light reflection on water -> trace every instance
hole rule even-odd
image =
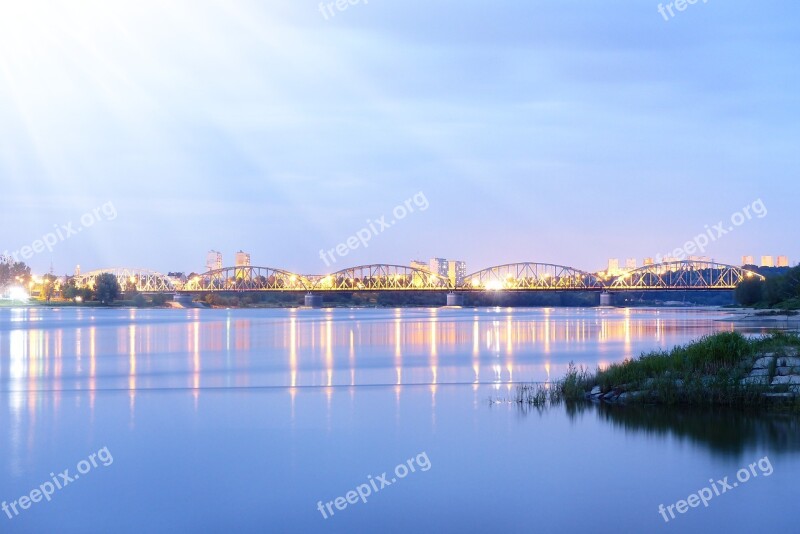
[[[354,387],[392,385],[398,411],[405,386],[428,385],[434,422],[437,391],[441,384],[490,385],[494,392],[510,393],[517,381],[550,381],[563,375],[570,361],[593,368],[634,356],[639,352],[686,342],[708,332],[734,329],[721,311],[698,310],[600,309],[415,309],[369,310],[336,309],[318,310],[108,310],[74,309],[47,309],[0,310],[0,356],[0,391],[16,393],[8,397],[13,421],[20,422],[25,404],[28,418],[34,421],[41,398],[36,391],[52,392],[53,409],[58,410],[63,391],[86,391],[92,418],[98,391],[121,390],[128,391],[130,426],[135,424],[137,392],[158,389],[190,390],[196,410],[204,389],[289,387],[293,407],[298,388],[322,388],[330,414],[334,388]]]
[[[511,392],[515,381],[550,381],[563,375],[570,360],[593,369],[634,356],[641,351],[683,343],[708,332],[733,329],[720,311],[700,310],[562,309],[402,309],[386,310],[338,309],[316,310],[108,310],[74,309],[32,309],[0,311],[10,316],[0,326],[0,391],[27,392],[29,417],[36,418],[37,391],[53,391],[54,409],[59,407],[62,391],[87,391],[92,417],[98,391],[128,390],[130,425],[135,425],[137,391],[159,389],[190,389],[196,409],[203,390],[222,388],[288,387],[294,400],[297,388],[323,387],[327,411],[331,411],[333,388],[364,386],[393,385],[398,407],[406,385],[428,385],[435,422],[437,386],[452,384],[492,385],[495,392]]]
[[[637,355],[640,351],[680,344],[709,331],[733,329],[720,312],[702,311],[603,309],[553,310],[468,309],[462,310],[207,310],[167,311],[58,309],[11,310],[11,321],[0,322],[0,389],[7,391],[184,388],[191,389],[253,387],[327,387],[390,384],[510,384],[516,381],[546,381],[562,375],[569,361],[592,368]]]

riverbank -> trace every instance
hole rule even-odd
[[[730,319],[725,319],[737,324],[761,324],[778,327],[800,328],[800,312],[792,310],[776,309],[764,309],[764,310],[740,308],[733,310],[734,314]]]
[[[638,358],[609,366],[592,373],[586,367],[578,368],[571,364],[565,377],[554,384],[524,384],[517,387],[516,396],[506,402],[538,406],[565,401],[588,401],[613,404],[652,404],[673,405],[755,407],[780,405],[800,408],[800,335],[795,333],[775,332],[759,338],[747,338],[736,332],[725,332],[707,336],[686,345],[676,347],[669,351],[656,351],[644,354]]]
[[[561,394],[567,399],[586,399],[599,402],[747,406],[771,405],[777,401],[797,403],[800,391],[800,336],[794,333],[775,332],[759,338],[747,338],[736,332],[725,332],[704,337],[690,344],[676,347],[669,351],[660,351],[644,354],[638,358],[609,366],[592,374],[585,369],[571,369],[561,384]]]

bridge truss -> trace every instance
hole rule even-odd
[[[140,293],[176,292],[194,293],[217,292],[302,291],[307,292],[356,291],[631,291],[684,290],[732,290],[744,280],[754,278],[764,280],[763,276],[743,268],[711,262],[687,261],[675,261],[641,267],[614,279],[601,280],[597,275],[567,266],[530,262],[508,264],[491,267],[468,275],[457,285],[447,278],[424,269],[390,264],[372,264],[348,268],[326,275],[303,275],[270,267],[245,266],[217,269],[193,277],[184,283],[155,271],[125,268],[96,270],[76,277],[78,287],[95,287],[97,276],[106,273],[114,274],[123,290],[133,285]]]
[[[194,277],[187,281],[182,290],[186,292],[214,292],[237,291],[309,291],[313,284],[307,277],[286,271],[269,267],[241,266],[239,267],[229,267],[211,271]]]
[[[488,268],[466,276],[459,288],[473,290],[514,290],[599,290],[604,288],[602,281],[595,275],[570,267],[559,265],[527,262],[502,265]]]
[[[452,289],[449,279],[435,274],[426,270],[405,266],[382,264],[373,264],[349,268],[328,275],[311,277],[314,281],[313,291],[372,291],[376,290],[395,291],[410,291],[443,290]]]
[[[132,285],[138,292],[147,293],[155,293],[174,292],[176,289],[175,283],[169,277],[158,272],[144,269],[126,268],[112,268],[110,269],[104,269],[88,272],[75,277],[75,282],[77,287],[85,287],[94,288],[98,277],[103,274],[111,274],[115,276],[121,288],[124,290]]]
[[[609,289],[616,290],[734,290],[743,280],[756,277],[764,281],[764,276],[739,267],[711,262],[704,262],[684,260],[657,264],[641,267],[617,278],[610,284]]]

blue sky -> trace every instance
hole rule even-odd
[[[465,1],[369,0],[324,18],[316,0],[204,2],[61,2],[32,0],[0,8],[0,183],[2,206],[0,252],[17,250],[111,201],[117,217],[100,221],[28,260],[35,270],[64,272],[114,266],[199,271],[210,248],[222,251],[228,264],[240,247],[252,253],[252,263],[307,273],[331,271],[318,256],[422,190],[430,203],[338,261],[337,267],[377,262],[407,264],[410,259],[437,256],[467,260],[469,270],[512,261],[541,261],[599,270],[609,257],[649,257],[675,248],[760,198],[768,209],[767,217],[751,219],[709,245],[707,256],[737,264],[742,255],[787,254],[793,263],[800,260],[798,199],[800,82],[800,6],[795,2],[710,1],[693,5],[666,22],[653,1],[510,1],[495,5]]]

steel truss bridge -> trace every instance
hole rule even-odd
[[[74,278],[76,286],[81,288],[86,287],[93,289],[96,285],[97,279],[100,275],[107,274],[111,274],[115,276],[121,288],[125,290],[130,287],[134,287],[138,292],[147,293],[162,293],[175,292],[177,288],[176,281],[167,276],[157,272],[144,269],[126,268],[112,268],[92,271],[79,275]]]
[[[490,267],[466,276],[458,283],[424,269],[398,265],[376,264],[353,267],[325,275],[304,275],[270,267],[247,266],[229,267],[210,271],[193,277],[184,283],[157,272],[141,269],[110,269],[93,271],[75,278],[78,287],[93,287],[99,274],[110,273],[115,276],[123,289],[131,287],[142,293],[176,292],[180,293],[259,292],[271,291],[284,292],[428,291],[451,292],[486,291],[587,291],[610,292],[637,291],[702,291],[733,290],[744,280],[752,278],[765,279],[761,275],[739,267],[711,262],[685,261],[674,261],[645,266],[616,277],[601,278],[597,275],[567,266],[530,262],[516,263]]]

